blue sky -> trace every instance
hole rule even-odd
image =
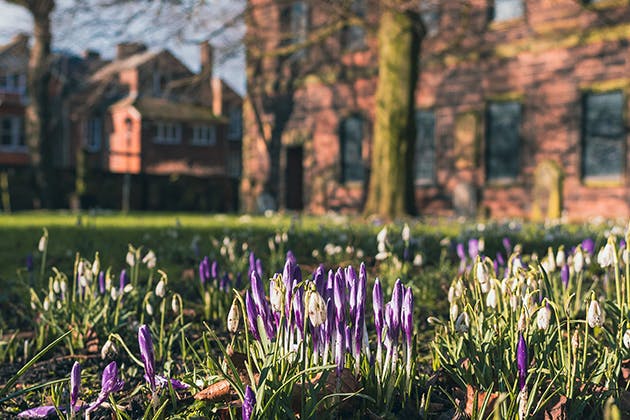
[[[98,9],[98,1],[88,0],[57,0],[57,5],[53,17],[53,50],[66,50],[79,54],[88,49],[98,50],[104,58],[114,58],[116,43],[123,41],[138,41],[146,43],[150,49],[168,48],[189,67],[196,72],[199,67],[199,49],[197,45],[199,41],[210,39],[216,48],[214,73],[227,81],[242,95],[245,91],[245,61],[243,48],[239,41],[244,29],[242,23],[231,26],[226,30],[219,30],[225,21],[238,14],[243,6],[244,0],[207,0],[202,7],[196,0],[189,0],[190,9],[186,10],[185,6],[168,8],[158,2],[137,2],[116,8]],[[31,32],[32,22],[29,13],[22,8],[11,4],[4,0],[0,0],[0,44],[5,43],[18,32]],[[137,16],[131,22],[128,16]]]

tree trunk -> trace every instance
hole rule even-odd
[[[30,55],[28,74],[28,89],[29,103],[26,109],[26,142],[29,149],[34,180],[38,200],[34,203],[36,207],[46,208],[51,206],[51,200],[52,196],[48,182],[52,165],[49,126],[50,117],[49,88],[51,75],[50,71],[51,29],[50,16],[55,4],[54,0],[31,0],[26,5],[33,18],[34,24],[33,32],[34,40]]]
[[[413,165],[415,138],[414,112],[415,108],[415,88],[417,83],[419,55],[422,31],[419,17],[416,13],[397,10],[393,7],[382,9],[379,23],[378,42],[379,77],[376,98],[374,134],[371,169],[367,201],[364,211],[366,215],[378,215],[389,220],[415,213],[413,177]]]

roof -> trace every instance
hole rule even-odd
[[[136,98],[132,96],[128,96],[112,105],[111,108],[133,106],[144,118],[159,120],[157,119],[167,120],[188,121],[192,122],[197,121],[210,122],[227,123],[227,118],[213,114],[211,108],[189,104],[171,101],[163,98]]]
[[[141,53],[135,54],[121,60],[116,60],[104,66],[90,77],[90,81],[94,82],[104,80],[123,70],[134,68],[139,66],[149,61],[161,53],[158,51],[147,51]]]

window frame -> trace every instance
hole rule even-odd
[[[506,22],[510,22],[522,19],[524,19],[526,14],[526,8],[527,2],[523,0],[493,0],[491,5],[490,12],[490,19],[492,23],[500,24]],[[519,15],[515,16],[504,17],[499,19],[497,16],[497,3],[502,1],[511,2],[519,2],[521,6],[521,12]]]
[[[348,185],[349,184],[365,184],[367,168],[363,158],[363,152],[366,129],[365,130],[366,120],[361,114],[354,113],[347,116],[339,122],[339,141],[340,151],[339,155],[340,165],[340,183]],[[346,125],[350,120],[357,120],[361,130],[358,142],[359,161],[355,163],[350,163],[346,161],[346,147],[348,147],[348,137]],[[348,171],[349,165],[356,165],[356,169],[360,168],[361,176],[349,178],[347,173],[351,173],[354,171]]]
[[[215,125],[203,124],[195,124],[192,128],[192,132],[191,145],[196,146],[212,146],[216,145],[217,141],[217,131]]]
[[[523,121],[523,103],[518,100],[489,100],[486,105],[486,110],[484,144],[484,173],[486,183],[495,184],[508,184],[517,181],[522,174],[522,169],[523,163],[521,159],[521,153],[523,145],[522,133]],[[492,105],[506,105],[514,104],[518,106],[518,124],[516,132],[516,137],[517,143],[516,148],[516,152],[510,154],[515,160],[515,165],[516,169],[514,174],[504,175],[506,174],[499,174],[495,175],[491,174],[492,167],[490,166],[492,149],[491,146],[494,142],[492,138],[492,132],[493,116]]]
[[[243,134],[242,123],[242,109],[239,107],[233,107],[228,112],[228,124],[227,137],[229,140],[236,141],[241,140]]]
[[[627,97],[626,92],[622,89],[613,89],[604,91],[594,90],[589,90],[582,92],[581,102],[580,141],[580,154],[579,158],[580,164],[580,176],[583,183],[587,185],[593,185],[613,183],[623,183],[627,169],[627,141],[628,131],[626,127]],[[589,137],[588,122],[588,101],[589,97],[602,96],[612,94],[619,94],[621,99],[619,112],[620,120],[620,130],[619,137],[615,139],[620,150],[619,156],[620,160],[618,173],[602,174],[591,174],[587,173],[587,142]]]
[[[2,115],[0,118],[0,151],[11,152],[25,152],[28,150],[25,143],[24,122],[24,117],[16,115]],[[4,125],[4,121],[10,121],[9,135],[11,140],[10,144],[3,144],[2,141],[5,134]]]
[[[182,143],[182,128],[181,123],[164,121],[159,121],[155,123],[155,134],[153,140],[154,144],[171,145],[178,145]]]
[[[414,114],[416,129],[416,134],[414,151],[413,168],[414,184],[417,186],[434,186],[436,183],[436,161],[436,147],[437,143],[436,128],[436,114],[434,109],[425,109],[417,108]],[[432,119],[432,138],[430,139],[431,153],[431,175],[428,177],[418,177],[418,167],[419,161],[418,156],[420,149],[420,127],[419,122],[421,114],[430,114]]]
[[[102,146],[103,134],[103,118],[99,116],[91,116],[85,120],[84,125],[84,130],[83,143],[85,150],[92,153],[100,151]]]

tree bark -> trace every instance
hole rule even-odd
[[[34,203],[35,207],[50,208],[52,195],[49,187],[50,172],[52,165],[49,127],[50,123],[50,114],[49,91],[51,73],[50,68],[51,42],[52,38],[50,16],[55,4],[54,0],[32,0],[20,4],[26,7],[31,14],[34,22],[33,33],[34,40],[30,55],[28,70],[28,91],[29,103],[26,109],[26,142],[29,150],[37,199]]]
[[[376,97],[375,119],[371,169],[367,201],[363,212],[367,215],[378,215],[386,219],[395,219],[407,214],[415,214],[415,206],[413,176],[413,164],[415,145],[415,90],[417,82],[420,45],[423,31],[418,14],[410,11],[399,10],[394,7],[387,7],[382,10],[379,22],[378,43],[379,76]]]

